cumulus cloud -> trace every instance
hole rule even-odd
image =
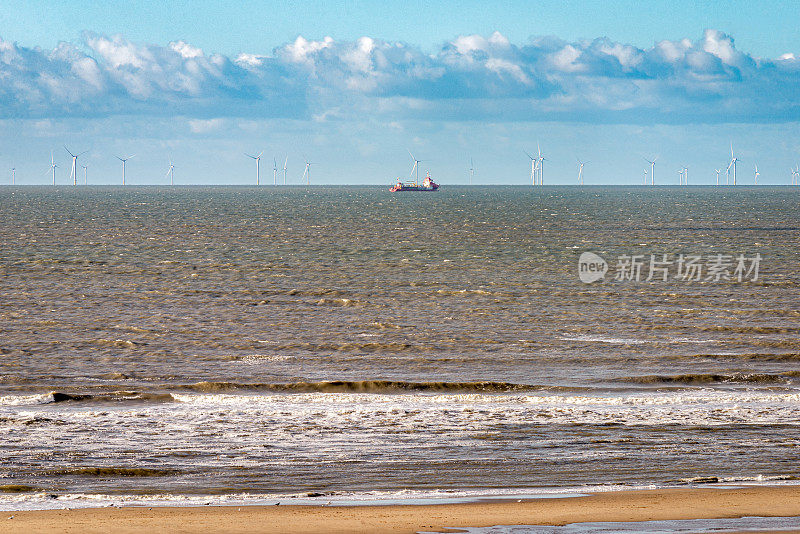
[[[697,40],[660,41],[647,50],[604,38],[570,43],[554,37],[536,38],[525,44],[514,44],[501,34],[459,36],[430,54],[408,44],[363,37],[355,41],[297,39],[266,53],[243,53],[234,58],[210,53],[180,40],[165,46],[134,43],[122,37],[86,33],[80,45],[64,43],[51,50],[27,48],[0,39],[0,113],[3,117],[40,118],[133,115],[182,115],[201,121],[220,117],[289,118],[336,120],[367,116],[391,121],[409,118],[511,121],[561,120],[595,122],[780,122],[800,119],[800,59],[790,52],[776,59],[757,58],[736,49],[732,36],[709,29]]]

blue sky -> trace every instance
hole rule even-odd
[[[176,162],[176,181],[198,183],[247,183],[253,180],[253,163],[241,153],[265,151],[261,178],[272,181],[272,158],[289,157],[289,182],[298,183],[305,157],[318,163],[313,176],[318,183],[386,183],[410,171],[409,147],[442,183],[464,183],[469,157],[476,161],[476,180],[485,183],[526,183],[530,167],[522,149],[533,150],[539,140],[549,159],[546,181],[573,184],[577,157],[590,162],[585,169],[586,183],[640,183],[644,156],[659,155],[657,182],[678,183],[677,168],[688,165],[691,183],[713,183],[716,168],[727,165],[732,140],[741,159],[740,181],[752,181],[752,166],[758,163],[762,183],[789,183],[788,167],[800,160],[800,33],[794,28],[800,2],[626,2],[375,2],[218,2],[198,0],[187,2],[0,2],[0,184],[9,181],[3,168],[17,167],[18,183],[46,183],[51,149],[60,165],[60,182],[66,182],[69,165],[63,145],[87,153],[90,182],[113,183],[121,172],[113,154],[137,153],[128,166],[129,183],[163,182],[169,157]]]

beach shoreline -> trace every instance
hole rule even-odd
[[[0,532],[15,533],[41,532],[86,533],[94,532],[147,533],[158,532],[309,533],[388,532],[397,533],[442,532],[461,527],[482,527],[498,525],[561,525],[586,522],[618,522],[753,517],[800,517],[800,486],[784,486],[747,486],[731,488],[679,488],[594,493],[579,497],[496,500],[453,504],[340,506],[282,505],[278,506],[118,507],[6,512],[0,517]]]

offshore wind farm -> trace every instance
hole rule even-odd
[[[548,534],[800,531],[800,36],[793,2],[599,1],[453,2],[410,0],[404,3],[222,0],[115,3],[19,1],[0,23],[0,507],[1,532],[407,533]]]
[[[695,185],[737,185],[736,164],[741,161],[734,153],[733,143],[730,143],[730,157],[725,166],[725,184],[720,184],[720,169],[709,168],[705,180],[699,180]],[[657,155],[650,159],[644,155],[643,158],[650,166],[643,169],[643,185],[660,186],[668,186],[673,185],[688,186],[689,166],[683,165],[679,167],[677,184],[666,180],[656,182],[655,173],[656,163],[661,155]],[[535,156],[525,150],[521,151],[530,159],[530,173],[527,181],[533,186],[544,186],[544,162],[547,161],[542,152],[539,142]],[[287,182],[287,167],[290,157],[286,154],[282,168],[283,174],[283,185],[311,185],[310,177],[312,162],[304,159],[303,173],[296,182]],[[767,185],[798,185],[796,177],[800,163],[789,168],[785,176],[774,177]],[[65,150],[72,160],[68,183],[79,186],[77,157],[87,154],[89,150],[74,154],[64,145]],[[174,185],[174,165],[170,155],[168,168],[163,181],[144,180],[140,185]],[[365,182],[380,185],[391,182],[396,176],[402,174],[396,169],[392,169],[383,176],[371,177]],[[255,155],[243,153],[256,164],[254,185],[261,187],[260,162],[264,150]],[[420,166],[425,160],[417,160],[409,149],[413,164],[408,177],[418,182]],[[475,182],[475,170],[473,158],[469,157],[469,165],[466,169],[466,185],[481,185]],[[122,164],[122,172],[120,185],[126,185],[126,163],[136,155],[115,156]],[[634,185],[639,182],[631,177],[626,180],[597,182],[590,185]],[[52,150],[49,169],[52,185],[58,185],[55,169],[58,167]],[[586,185],[583,174],[584,162],[576,157],[578,168],[577,185]],[[279,185],[278,174],[279,170],[277,156],[273,160],[273,169],[272,186]],[[738,185],[758,185],[761,174],[758,170],[758,164],[754,162],[753,182]],[[232,185],[240,183],[238,177],[230,176],[228,180],[215,182],[214,185]],[[8,184],[17,185],[16,167],[11,167]],[[576,183],[557,179],[552,185],[568,185]],[[84,185],[89,185],[88,180],[87,166],[81,166],[84,170]],[[113,185],[114,181],[102,181],[95,185]],[[452,185],[463,185],[465,181],[456,179]],[[183,185],[198,185],[198,183],[187,180]],[[507,183],[514,184],[523,181],[510,179]],[[26,182],[33,186],[37,182]],[[455,163],[449,167],[458,167]]]

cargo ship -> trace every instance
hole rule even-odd
[[[417,181],[404,183],[398,178],[397,182],[390,188],[390,192],[415,191],[436,191],[440,187],[431,179],[429,171],[421,184],[421,186]]]

